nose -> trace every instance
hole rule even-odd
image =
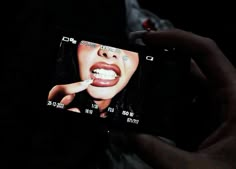
[[[118,58],[118,53],[117,53],[115,48],[107,46],[101,46],[98,51],[98,55],[102,57],[109,58],[107,59],[114,58]]]

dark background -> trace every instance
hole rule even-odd
[[[40,157],[43,153],[52,155],[61,145],[50,147],[53,143],[50,132],[46,128],[50,126],[51,133],[55,133],[62,125],[58,124],[52,125],[51,122],[55,121],[52,115],[48,115],[44,108],[47,95],[47,89],[50,76],[51,66],[57,50],[58,41],[55,30],[59,28],[74,31],[85,31],[109,36],[120,37],[124,36],[125,17],[124,14],[124,5],[120,0],[82,1],[78,1],[68,0],[64,2],[30,1],[26,1],[18,2],[7,1],[3,7],[6,11],[1,11],[2,43],[2,53],[1,94],[1,133],[2,137],[1,150],[3,157],[2,168],[9,168],[22,165],[26,168],[32,165],[36,168],[40,168],[41,161],[45,161],[45,157]],[[162,1],[164,2],[142,0],[141,5],[149,9],[155,13],[161,18],[170,20],[175,26],[214,39],[229,59],[235,64],[235,50],[234,46],[235,32],[236,25],[233,19],[235,12],[232,4],[225,1],[218,3],[209,3],[198,1],[180,2]],[[179,128],[179,138],[178,140],[180,147],[190,150],[218,124],[216,119],[213,114],[205,114],[203,112],[195,115],[194,116],[178,119],[184,122]],[[208,126],[210,130],[201,130]],[[64,132],[68,130],[62,127]],[[50,140],[43,143],[41,143],[45,140]],[[47,162],[44,166],[48,166]],[[33,161],[37,159],[35,163]]]

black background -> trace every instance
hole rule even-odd
[[[1,136],[2,134],[1,152],[3,156],[2,168],[10,168],[16,166],[24,166],[24,168],[51,168],[47,160],[60,148],[60,144],[54,145],[54,138],[48,137],[56,134],[57,130],[67,133],[67,131],[74,132],[69,127],[64,129],[60,123],[56,123],[52,125],[52,122],[63,120],[63,116],[58,116],[56,121],[53,115],[48,115],[44,108],[46,101],[48,84],[52,62],[58,47],[56,34],[54,30],[60,28],[76,31],[84,31],[96,33],[103,35],[118,37],[124,37],[125,18],[124,13],[124,5],[120,0],[84,1],[76,1],[68,0],[64,2],[58,1],[53,2],[41,1],[40,0],[16,2],[8,1],[2,6],[6,11],[1,10],[1,23],[2,31],[1,35],[2,47],[1,96]],[[234,13],[233,5],[225,1],[219,2],[209,3],[198,1],[178,2],[162,1],[164,2],[152,1],[142,1],[141,5],[148,8],[160,17],[164,19],[168,19],[177,27],[214,39],[229,59],[235,64],[235,52],[234,45],[236,24],[233,21]],[[217,122],[212,114],[197,113],[197,110],[194,116],[186,116],[186,118],[179,118],[185,123],[177,122],[184,125],[179,127],[179,146],[190,150],[216,126]],[[73,150],[74,148],[67,146],[67,153]],[[52,164],[59,162],[61,160],[57,158]],[[69,160],[64,164],[71,165]],[[209,127],[209,130],[201,130],[207,127]],[[71,138],[76,137],[71,133]],[[189,130],[186,132],[186,124]],[[59,132],[58,136],[64,136]],[[72,157],[68,154],[67,158]],[[45,154],[49,155],[48,159]],[[50,130],[46,129],[50,126]]]

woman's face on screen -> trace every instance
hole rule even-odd
[[[126,50],[116,48],[95,43],[86,41],[81,41],[79,45],[78,44],[77,54],[80,76],[81,80],[91,79],[90,78],[94,79],[92,84],[87,88],[88,93],[95,99],[111,99],[125,87],[136,70],[138,65],[139,61],[138,53]]]

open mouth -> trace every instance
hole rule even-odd
[[[120,75],[121,73],[120,69],[117,65],[104,63],[105,62],[99,62],[95,64],[90,68],[91,75],[90,75],[94,80],[92,84],[93,86],[106,87],[115,85],[119,80]]]
[[[95,69],[93,70],[92,71],[92,72],[95,78],[100,79],[108,80],[112,80],[116,78],[117,77],[119,76],[112,70],[100,69]]]

